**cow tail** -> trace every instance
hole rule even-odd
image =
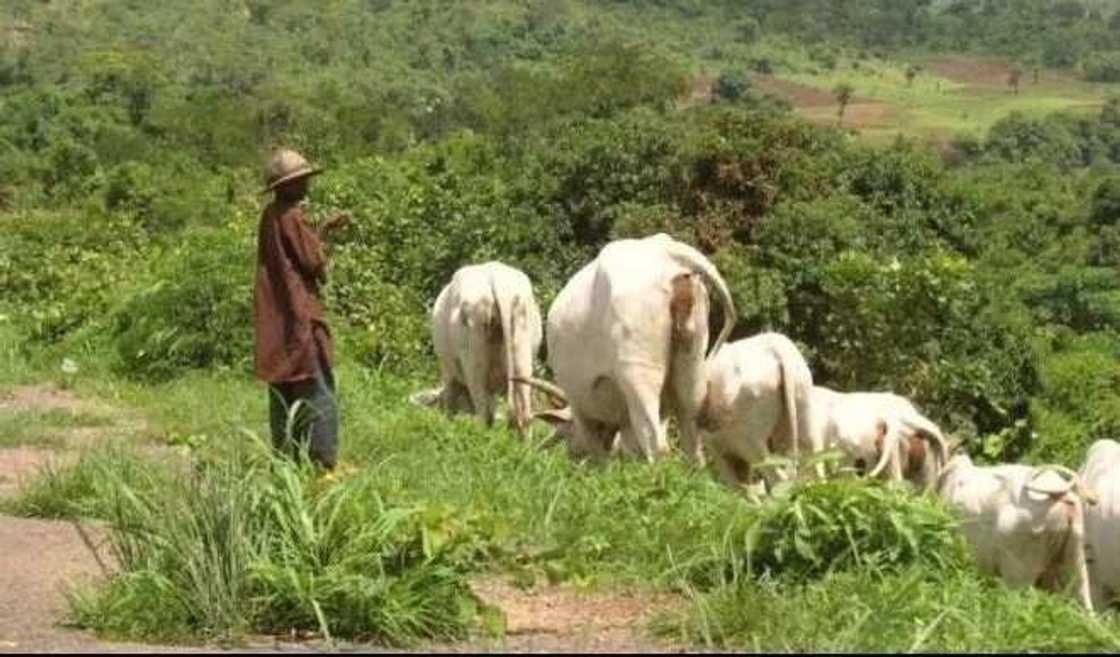
[[[724,324],[714,344],[709,352],[709,359],[715,356],[728,338],[737,320],[735,306],[727,284],[713,264],[696,249],[686,244],[674,240],[668,243],[668,254],[676,262],[682,266],[700,273],[707,283],[714,291],[722,306],[724,318]]]
[[[780,345],[774,345],[772,350],[777,359],[782,383],[783,394],[792,442],[792,452],[794,464],[794,477],[800,471],[799,447],[800,437],[796,387],[800,382],[796,376],[795,369],[789,361],[787,350]]]
[[[514,335],[514,327],[515,323],[508,291],[498,280],[497,276],[491,272],[490,280],[492,293],[502,329],[503,339],[503,346],[505,351],[507,396],[516,426],[521,430],[522,410],[514,392]],[[511,303],[516,304],[516,299]]]

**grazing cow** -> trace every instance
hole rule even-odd
[[[1112,440],[1097,440],[1089,449],[1086,462],[1079,474],[1087,487],[1091,487],[1099,496],[1098,504],[1085,507],[1085,533],[1087,566],[1094,609],[1105,609],[1120,603],[1120,443]]]
[[[473,412],[488,425],[493,425],[495,412],[495,395],[506,388],[511,407],[510,422],[519,432],[523,432],[531,416],[530,386],[515,381],[515,377],[526,377],[532,374],[533,361],[540,348],[543,336],[540,312],[528,277],[520,271],[499,262],[488,262],[484,264],[463,266],[437,297],[432,313],[434,346],[440,362],[442,388],[413,395],[412,402],[420,404],[440,404],[448,413]]]
[[[898,481],[906,479],[925,491],[932,488],[949,455],[946,440],[937,426],[919,412],[908,399],[891,393],[842,393],[820,386],[813,386],[810,398],[811,417],[809,423],[814,443],[829,448],[837,448],[857,470],[864,474],[870,468],[869,477]]]
[[[533,379],[533,384],[550,391],[565,407],[536,414],[556,426],[558,434],[567,439],[570,455],[600,461],[610,453],[618,432],[623,443],[652,462],[657,454],[669,452],[662,412],[671,407],[683,435],[685,451],[695,464],[704,463],[696,422],[705,393],[708,334],[709,286],[720,302],[724,323],[713,350],[723,345],[735,322],[735,309],[728,288],[714,266],[697,250],[662,233],[642,239],[626,239],[608,243],[594,260],[574,275],[556,297],[548,313],[548,359],[559,386]]]
[[[732,487],[749,482],[751,466],[766,459],[770,453],[791,454],[797,463],[801,447],[813,453],[823,450],[823,443],[816,442],[808,424],[811,418],[809,405],[813,381],[808,365],[792,341],[779,333],[764,333],[726,345],[714,355],[708,366],[708,389],[698,424],[707,434],[707,448],[716,460],[720,478]],[[776,473],[780,480],[788,478],[783,469]],[[823,478],[823,468],[818,463],[817,474]]]
[[[1078,601],[1092,611],[1085,555],[1083,503],[1094,503],[1095,496],[1082,483],[1077,474],[1061,466],[1035,466],[1012,464],[987,467],[975,466],[965,453],[953,458],[942,473],[938,493],[963,516],[962,530],[982,571],[1000,577],[1012,587],[1037,586],[1045,590],[1060,591],[1072,584]]]

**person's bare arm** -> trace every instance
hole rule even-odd
[[[338,230],[348,225],[351,219],[351,215],[347,210],[336,214],[322,224],[317,232],[324,242],[329,243],[333,240],[332,236]]]

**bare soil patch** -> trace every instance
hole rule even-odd
[[[935,74],[951,80],[968,84],[984,86],[1006,86],[1011,67],[1006,60],[991,58],[942,57],[928,61],[926,67]],[[1029,72],[1024,72],[1024,81],[1029,76]]]
[[[764,92],[787,99],[799,108],[835,107],[838,105],[835,95],[830,91],[780,78],[770,75],[755,74],[752,78],[754,86]],[[875,104],[874,100],[853,95],[850,106],[856,104]]]
[[[77,455],[69,452],[61,453],[55,450],[24,446],[0,448],[0,497],[15,494],[28,481],[36,476],[43,468],[68,464],[76,460]]]
[[[662,653],[667,652],[685,652],[685,647],[653,637],[647,629],[648,622],[654,613],[680,602],[679,596],[629,593],[589,593],[562,586],[550,586],[527,592],[519,590],[500,577],[489,576],[472,579],[471,587],[482,600],[501,609],[506,615],[506,636],[498,639],[478,638],[462,644],[427,646],[434,652],[571,652],[575,653],[624,652]]]
[[[61,410],[94,412],[98,409],[98,405],[82,399],[71,391],[61,389],[50,384],[39,384],[37,385],[23,386],[0,392],[0,412],[16,412]]]
[[[897,125],[895,115],[897,111],[891,104],[870,102],[872,103],[856,103],[848,106],[844,115],[844,125],[848,127],[865,128],[876,128],[891,127]]]
[[[0,515],[0,652],[59,652],[63,651],[90,652],[195,651],[190,649],[139,644],[102,642],[90,633],[60,626],[66,614],[65,588],[72,585],[91,582],[101,575],[99,566],[71,523],[23,519]],[[88,527],[88,531],[96,542],[103,535],[94,527]]]

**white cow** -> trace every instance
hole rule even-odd
[[[461,267],[437,298],[432,313],[434,346],[440,363],[442,388],[413,395],[413,402],[420,404],[440,404],[449,414],[460,411],[473,412],[488,425],[494,424],[495,396],[506,388],[511,407],[510,422],[521,433],[531,417],[530,387],[515,381],[515,377],[529,377],[543,338],[540,311],[533,294],[531,282],[525,274],[498,261]]]
[[[868,472],[869,477],[898,481],[906,479],[925,491],[933,487],[942,468],[948,460],[948,446],[940,428],[920,413],[909,400],[896,394],[863,392],[843,393],[815,385],[811,390],[809,428],[813,443],[837,449],[846,456],[847,463],[861,472]]]
[[[1089,449],[1086,462],[1079,474],[1087,487],[1091,487],[1099,496],[1098,504],[1085,507],[1085,527],[1086,555],[1091,592],[1094,608],[1101,609],[1120,603],[1120,443],[1112,440],[1097,440]]]
[[[662,233],[642,239],[626,239],[608,243],[594,260],[575,274],[556,297],[548,313],[548,359],[559,387],[533,380],[568,406],[536,414],[556,425],[558,433],[567,439],[571,456],[602,460],[610,453],[618,431],[623,442],[652,462],[657,454],[669,452],[662,413],[671,407],[683,435],[685,452],[697,465],[704,462],[695,419],[705,396],[708,335],[709,286],[720,301],[724,323],[713,350],[723,345],[735,322],[735,310],[728,288],[714,266],[699,251]]]
[[[711,360],[708,367],[708,390],[699,420],[700,427],[706,432],[708,450],[715,458],[720,478],[732,487],[749,482],[751,466],[764,460],[772,453],[787,454],[791,452],[797,464],[801,447],[814,454],[825,447],[810,430],[810,395],[813,385],[812,375],[804,358],[791,340],[779,333],[764,333],[726,345]],[[781,480],[788,478],[783,469],[776,473]],[[823,477],[823,467],[817,467],[818,476]]]
[[[1078,600],[1092,611],[1085,555],[1083,503],[1093,503],[1095,497],[1081,482],[1077,474],[1061,466],[1035,466],[1012,464],[987,467],[975,466],[966,454],[959,454],[952,459],[942,474],[938,489],[939,494],[962,515],[962,530],[982,571],[1000,577],[1012,587],[1034,586],[1051,591],[1060,591],[1071,585]]]

